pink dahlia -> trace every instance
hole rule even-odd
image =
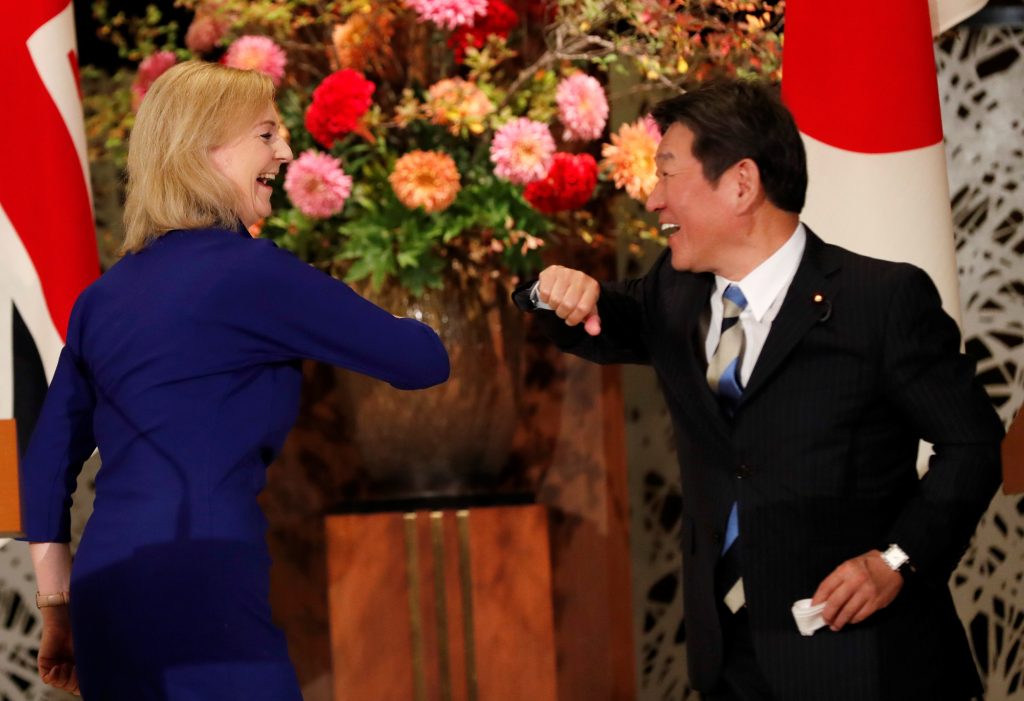
[[[487,0],[405,0],[405,4],[417,12],[421,21],[430,21],[439,26],[448,30],[473,23],[475,19],[486,14],[488,5]]]
[[[340,161],[330,155],[312,150],[307,150],[288,166],[284,184],[284,188],[290,199],[300,211],[311,217],[322,219],[335,215],[341,211],[352,190],[352,178],[343,172]]]
[[[556,93],[556,99],[560,119],[565,128],[565,138],[569,140],[591,140],[600,137],[606,125],[609,113],[609,106],[604,90],[599,82],[594,77],[578,72],[559,82]]]
[[[228,66],[245,70],[256,70],[270,76],[275,86],[279,85],[284,75],[284,71],[287,59],[284,50],[269,37],[254,35],[241,36],[231,44],[223,59],[223,63]]]
[[[550,167],[555,149],[554,140],[547,125],[527,118],[517,118],[505,124],[495,133],[490,149],[490,157],[495,166],[495,174],[516,184],[526,184],[545,177]]]
[[[131,88],[133,95],[133,107],[136,109],[156,79],[176,63],[176,55],[170,51],[160,51],[149,56],[140,63],[136,77]]]

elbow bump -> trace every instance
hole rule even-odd
[[[431,376],[433,380],[428,386],[438,385],[445,382],[449,379],[451,370],[450,357],[447,350],[438,334],[428,327],[429,332],[433,338],[436,350],[432,355],[434,360],[428,366],[432,369],[427,374]]]
[[[444,383],[450,378],[450,368],[446,355],[442,360],[435,362],[428,362],[419,367],[416,372],[399,384],[395,384],[396,388],[413,390],[431,388]]]
[[[448,361],[447,355],[445,355],[445,358],[440,372],[439,372],[435,381],[433,384],[438,385],[443,383],[447,381],[450,377],[450,364]]]
[[[425,352],[423,356],[424,361],[418,374],[419,383],[423,388],[432,387],[444,383],[449,379],[451,370],[450,359],[447,351],[440,339],[433,331],[428,331],[433,337],[435,345],[429,352]]]
[[[450,376],[450,362],[449,357],[442,345],[440,354],[434,358],[431,362],[427,363],[420,375],[420,379],[424,388],[431,387],[442,384],[448,380]]]

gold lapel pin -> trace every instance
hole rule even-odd
[[[832,305],[830,301],[826,299],[822,293],[817,292],[812,295],[812,302],[817,305],[824,305],[824,309],[821,316],[818,321],[821,323],[826,321],[830,318],[832,311]]]

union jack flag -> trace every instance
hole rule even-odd
[[[70,312],[78,293],[99,275],[79,80],[73,9],[71,0],[35,0],[31,2],[7,3],[0,27],[0,69],[3,75],[0,119],[5,165],[0,180],[0,418],[17,418],[20,450],[24,451],[64,341]]]

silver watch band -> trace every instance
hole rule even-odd
[[[537,281],[530,290],[529,298],[533,304],[535,309],[546,310],[552,310],[552,307],[539,299],[539,281]]]
[[[881,557],[888,567],[894,571],[902,573],[913,569],[910,563],[910,558],[902,548],[896,544],[890,544],[888,548],[881,553]]]

